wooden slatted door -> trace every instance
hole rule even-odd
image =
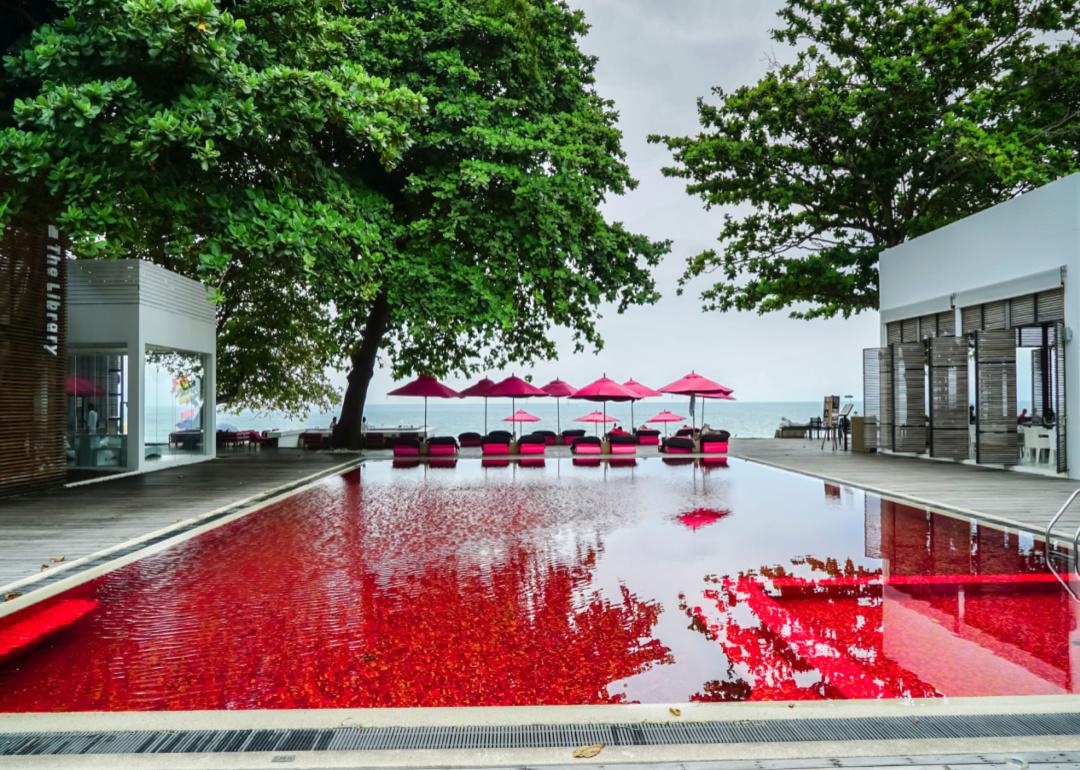
[[[1012,465],[1018,462],[1018,445],[1016,399],[1016,359],[1015,334],[1011,329],[975,332],[976,421],[976,459],[978,463]]]
[[[879,410],[878,449],[893,452],[895,445],[893,390],[892,345],[877,349],[879,378],[878,383],[878,406]]]
[[[883,447],[882,443],[883,439],[879,434],[882,414],[881,409],[881,360],[888,349],[876,348],[863,349],[863,406],[864,424],[863,443],[864,451],[873,451]]]
[[[1055,393],[1056,427],[1056,460],[1057,472],[1064,474],[1068,469],[1066,446],[1067,428],[1067,407],[1065,395],[1065,371],[1066,367],[1065,354],[1065,332],[1064,323],[1059,321],[1054,324],[1054,343],[1053,352],[1055,359],[1055,381],[1054,385]]]
[[[968,367],[968,339],[964,337],[938,337],[930,340],[930,456],[958,460],[969,458]]]
[[[925,345],[921,342],[891,344],[892,364],[894,439],[894,451],[920,454],[926,452]]]

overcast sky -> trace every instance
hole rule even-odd
[[[663,299],[655,306],[633,309],[621,316],[605,308],[598,326],[606,345],[599,354],[571,355],[569,345],[558,360],[515,371],[521,376],[531,372],[537,385],[558,376],[579,388],[605,373],[621,382],[632,377],[652,387],[661,386],[694,369],[734,388],[740,401],[816,401],[826,394],[854,394],[861,398],[861,349],[878,343],[877,313],[865,313],[851,319],[807,322],[789,319],[783,312],[773,314],[701,312],[698,294],[709,282],[702,279],[678,297],[675,291],[686,257],[715,246],[723,211],[705,212],[699,199],[685,194],[683,181],[663,178],[660,169],[671,160],[667,149],[646,142],[649,133],[688,134],[697,132],[696,99],[717,84],[727,90],[758,80],[767,70],[769,58],[787,58],[787,52],[768,38],[779,3],[775,0],[569,0],[584,11],[593,29],[583,42],[584,50],[598,57],[598,92],[616,103],[631,171],[641,184],[635,191],[606,205],[607,216],[654,238],[673,240],[673,249],[655,274]],[[394,384],[386,371],[379,369],[370,387],[369,403],[383,403]],[[465,387],[466,381],[447,380],[452,387]],[[511,371],[487,373],[495,380]]]

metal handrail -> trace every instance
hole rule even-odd
[[[1045,542],[1047,548],[1050,548],[1051,535],[1053,527],[1078,496],[1080,496],[1080,487],[1069,496],[1066,501],[1059,509],[1047,526]],[[1076,537],[1074,537],[1074,554],[1075,550]],[[1077,534],[1080,535],[1080,529]]]

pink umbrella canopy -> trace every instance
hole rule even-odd
[[[606,414],[600,411],[594,411],[584,416],[576,419],[577,422],[598,423],[603,423],[618,422],[615,418],[607,416]]]
[[[65,392],[67,395],[90,396],[105,396],[107,393],[106,389],[95,382],[86,378],[69,374],[65,376]]]
[[[632,392],[639,398],[659,397],[663,395],[661,392],[650,388],[632,379],[623,383],[623,387]]]
[[[607,416],[605,412],[598,411],[594,411],[577,419],[574,421],[598,424],[605,423],[613,423],[618,421],[615,418]]]
[[[488,397],[490,394],[490,389],[496,384],[490,379],[485,377],[472,385],[458,392],[460,397]]]
[[[622,402],[635,400],[639,397],[615,381],[605,376],[576,391],[570,398],[604,402],[603,410],[606,415],[606,402],[610,400]]]
[[[556,398],[557,422],[557,431],[561,432],[560,398],[573,395],[577,389],[560,379],[555,379],[541,388],[551,397]]]
[[[548,395],[557,398],[572,396],[578,390],[566,382],[559,379],[555,379],[540,388]]]
[[[623,385],[624,388],[635,394],[639,399],[655,397],[661,397],[663,394],[644,385],[632,379],[628,379]],[[635,422],[634,417],[634,401],[630,401],[631,425],[632,429]]]
[[[548,395],[545,391],[514,375],[513,375],[492,386],[487,395],[491,397],[506,397],[517,398],[544,397]]]
[[[594,401],[630,401],[640,398],[636,394],[613,380],[604,376],[576,391],[570,398]]]
[[[443,398],[457,398],[459,394],[430,375],[421,375],[411,382],[388,393],[392,396],[424,397],[424,428],[427,428],[427,401],[428,397]]]
[[[492,386],[487,395],[491,397],[510,397],[512,401],[512,410],[514,407],[514,400],[518,398],[545,397],[549,394],[521,378],[512,375]]]
[[[703,393],[732,393],[733,389],[698,374],[691,372],[682,378],[659,389],[663,393],[691,395],[699,395]]]
[[[660,423],[679,422],[685,420],[686,418],[673,413],[665,409],[646,422],[651,423]]]
[[[687,418],[673,413],[667,410],[663,410],[655,416],[647,421],[647,423],[665,423],[665,437],[667,434],[667,423],[678,422],[684,421]]]
[[[503,420],[509,422],[539,422],[540,418],[533,415],[523,410],[518,410],[511,415]]]
[[[459,396],[463,398],[468,397],[484,397],[484,433],[487,434],[488,416],[487,401],[491,388],[496,384],[490,379],[486,377],[459,392]]]

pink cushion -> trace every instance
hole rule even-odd
[[[726,454],[728,450],[728,442],[711,442],[703,442],[701,449],[702,453],[715,454]]]
[[[419,455],[419,451],[417,447],[403,446],[395,446],[393,449],[393,456],[398,457],[414,457]]]
[[[669,454],[689,454],[693,451],[689,448],[675,447],[669,447],[664,451]]]
[[[428,446],[430,456],[454,456],[457,452],[457,448],[451,444],[432,444]]]
[[[580,444],[573,448],[574,454],[583,455],[600,455],[602,449],[601,445],[595,444]]]
[[[518,444],[518,451],[520,455],[543,455],[545,452],[546,444],[534,444],[530,443],[528,444]]]
[[[657,435],[642,435],[638,437],[638,441],[639,445],[660,445],[660,437]]]
[[[634,455],[636,452],[636,446],[632,444],[612,444],[610,447],[610,453],[614,455]]]
[[[509,443],[484,443],[482,446],[482,453],[486,455],[508,455],[510,450]]]

